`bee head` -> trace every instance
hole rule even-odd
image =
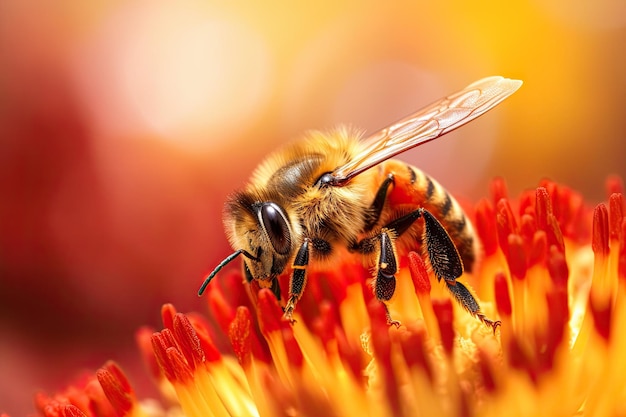
[[[264,198],[244,191],[234,194],[228,201],[225,207],[224,221],[231,245],[236,251],[241,249],[248,272],[251,278],[261,280],[270,280],[283,272],[293,252],[295,244],[293,228],[288,215],[283,206],[272,199]]]
[[[237,193],[230,198],[225,207],[224,220],[230,242],[235,251],[221,262],[206,278],[199,291],[199,296],[203,293],[209,283],[223,267],[240,255],[244,255],[245,266],[244,270],[248,280],[256,279],[269,286],[274,278],[282,273],[291,257],[294,248],[292,228],[285,210],[278,204],[272,201],[254,202],[248,193]]]

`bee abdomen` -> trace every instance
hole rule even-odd
[[[406,164],[404,168],[408,179],[404,184],[410,188],[409,194],[414,195],[413,202],[431,212],[442,224],[452,239],[463,261],[465,270],[471,272],[476,261],[478,246],[478,241],[471,223],[461,206],[447,190],[431,177],[415,167]],[[397,181],[398,186],[403,187],[403,182]]]

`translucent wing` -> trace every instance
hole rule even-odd
[[[513,93],[522,85],[522,81],[505,78],[498,76],[493,76],[482,79],[447,97],[439,100],[365,139],[365,149],[348,163],[336,169],[332,174],[332,184],[341,186],[355,176],[372,167],[400,153],[446,134],[478,117],[498,104]]]

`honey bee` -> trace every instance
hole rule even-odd
[[[494,107],[518,89],[523,82],[496,76],[482,79],[447,97],[439,100],[363,140],[358,132],[342,127],[329,134],[311,132],[305,139],[288,145],[267,158],[256,170],[246,187],[232,194],[225,204],[224,223],[228,239],[235,252],[224,259],[204,281],[198,292],[201,296],[208,284],[224,266],[242,254],[247,281],[257,280],[261,287],[271,288],[277,298],[281,299],[277,276],[289,274],[289,293],[284,306],[284,318],[293,322],[292,315],[305,287],[310,266],[333,266],[338,247],[345,248],[355,256],[363,256],[374,265],[372,285],[375,296],[385,306],[388,324],[400,325],[390,315],[388,305],[395,291],[398,256],[420,250],[439,281],[443,279],[454,298],[465,310],[495,330],[501,322],[488,319],[471,293],[457,278],[474,267],[479,249],[479,241],[469,220],[455,199],[436,181],[418,169],[391,157],[442,136],[474,119]]]

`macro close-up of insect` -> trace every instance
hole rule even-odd
[[[486,317],[468,288],[456,280],[466,271],[471,272],[479,258],[480,244],[470,221],[456,200],[436,181],[418,169],[393,157],[407,150],[442,136],[471,121],[497,105],[521,86],[521,81],[495,76],[482,79],[446,97],[363,139],[359,133],[347,128],[340,128],[329,133],[311,132],[304,139],[291,143],[272,154],[258,167],[247,185],[230,196],[225,204],[224,221],[227,236],[235,252],[225,258],[205,280],[199,290],[200,296],[220,269],[242,254],[247,281],[257,280],[261,287],[270,288],[281,301],[281,293],[277,278],[286,273],[289,277],[289,294],[284,300],[284,319],[291,321],[297,303],[303,294],[310,271],[336,268],[338,254],[364,258],[364,264],[372,268],[372,286],[375,297],[385,306],[388,324],[400,325],[391,315],[387,306],[395,292],[400,259],[413,250],[421,254],[439,281],[443,280],[456,301],[467,311],[495,330],[501,323]]]

